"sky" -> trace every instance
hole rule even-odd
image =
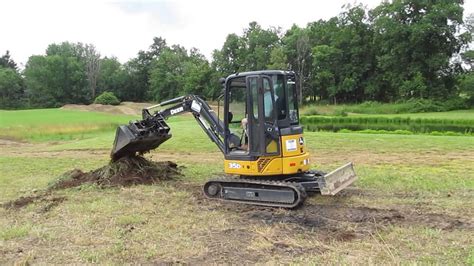
[[[283,1],[279,0],[236,0],[232,1],[224,0],[187,0],[170,0],[112,1],[100,0],[64,1],[36,0],[29,1],[15,0],[0,0],[0,56],[8,49],[13,59],[23,68],[29,56],[44,54],[48,44],[66,41],[94,44],[102,56],[115,56],[123,63],[136,56],[139,50],[146,50],[151,44],[154,36],[164,37],[169,45],[179,44],[189,49],[193,47],[197,48],[210,60],[213,49],[221,49],[227,35],[231,33],[241,34],[251,21],[256,21],[265,28],[272,26],[288,29],[294,24],[301,26],[320,19],[328,19],[341,13],[343,5],[361,3],[369,8],[377,6],[382,0],[318,0],[287,0]],[[474,0],[465,0],[465,14],[474,13]]]

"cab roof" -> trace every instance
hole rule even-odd
[[[240,72],[233,74],[229,75],[226,79],[226,82],[231,79],[239,77],[243,77],[255,75],[273,75],[277,74],[286,75],[294,75],[294,73],[293,71],[273,70],[257,70],[259,71]]]

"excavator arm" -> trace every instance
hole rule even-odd
[[[204,131],[208,136],[218,147],[224,153],[224,145],[223,141],[225,133],[223,123],[216,114],[206,102],[198,96],[190,94],[185,96],[178,97],[144,109],[142,111],[142,120],[132,121],[127,125],[120,126],[117,129],[114,145],[111,152],[111,157],[114,162],[123,157],[144,153],[156,148],[171,137],[170,129],[165,120],[171,116],[187,113],[191,113]],[[152,113],[151,111],[156,108],[169,105],[174,105],[165,109]]]

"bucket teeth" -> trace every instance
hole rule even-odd
[[[137,153],[144,153],[156,148],[171,137],[170,129],[163,119],[159,119],[155,118],[132,122],[127,125],[118,126],[116,133],[113,147],[111,153],[111,157],[113,161],[117,160],[123,157],[134,155]]]

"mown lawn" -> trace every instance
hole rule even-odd
[[[182,116],[168,121],[174,137],[147,156],[155,160],[172,160],[184,167],[181,179],[151,186],[142,185],[125,188],[101,189],[94,186],[86,186],[54,192],[54,197],[65,197],[57,206],[47,201],[40,201],[17,210],[0,209],[0,264],[27,263],[187,263],[195,264],[220,263],[240,264],[244,263],[361,264],[474,264],[474,242],[472,238],[474,210],[474,137],[310,132],[305,133],[314,168],[328,171],[348,161],[354,161],[359,179],[350,189],[336,197],[311,197],[301,209],[291,211],[220,203],[204,199],[199,186],[209,177],[222,175],[223,161],[220,152],[201,130],[192,117]],[[0,130],[16,127],[5,136],[9,139],[1,142],[0,165],[0,203],[37,193],[64,172],[76,168],[91,170],[106,164],[114,135],[113,128],[104,127],[100,130],[83,129],[68,135],[71,141],[52,131],[45,137],[40,137],[44,128],[81,125],[93,122],[100,124],[128,122],[130,117],[81,112],[61,114],[64,110],[31,110],[17,115],[42,117],[43,112],[60,121],[59,125],[50,119],[38,120],[2,120]],[[13,132],[26,140],[35,142],[11,142]]]
[[[390,114],[365,114],[349,113],[348,116],[357,116],[378,117],[403,117],[401,118],[409,117],[413,119],[419,118],[430,119],[439,119],[462,120],[474,120],[474,108],[469,110],[460,110],[444,112],[438,112],[416,113],[412,113]]]
[[[24,139],[35,141],[74,140],[73,139],[92,137],[95,133],[106,131],[111,131],[119,125],[138,118],[137,116],[117,115],[104,113],[57,109],[56,107],[51,109],[40,109],[28,110],[8,111],[0,110],[0,136],[19,140]]]

